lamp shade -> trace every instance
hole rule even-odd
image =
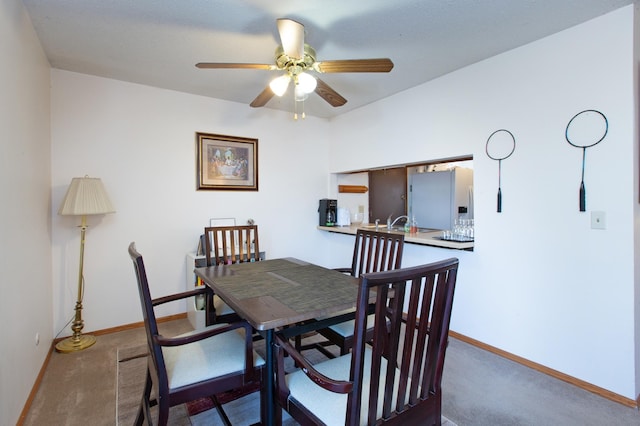
[[[104,188],[102,181],[98,178],[91,178],[87,176],[80,178],[73,178],[59,209],[57,214],[64,215],[90,215],[114,213],[115,210]]]

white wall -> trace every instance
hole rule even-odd
[[[0,287],[0,320],[4,326],[0,330],[0,425],[15,424],[44,361],[52,339],[51,322],[51,259],[50,236],[50,187],[49,66],[21,1],[9,0],[0,2],[0,95],[0,192],[4,200],[0,212],[0,268],[2,280]],[[35,337],[39,332],[40,344],[35,345]]]
[[[459,254],[461,264],[451,328],[458,332],[635,400],[637,394],[634,364],[634,241],[638,202],[634,122],[633,5],[584,24],[450,74],[436,80],[332,120],[332,145],[331,172],[473,154],[474,166],[476,245],[473,253],[410,246],[402,264],[411,265]],[[587,212],[578,212],[578,193],[582,152],[565,142],[565,127],[573,115],[585,109],[599,109],[609,119],[609,132],[603,142],[587,151],[585,183],[587,190]],[[505,128],[514,133],[517,145],[513,156],[502,163],[503,213],[496,213],[497,163],[485,155],[486,140],[494,130]],[[607,230],[590,230],[590,215],[592,210],[606,212]],[[334,244],[344,244],[336,235]]]
[[[132,265],[127,253],[128,242],[135,241],[145,259],[153,295],[158,296],[181,291],[185,284],[185,253],[196,250],[199,235],[212,217],[235,217],[240,224],[253,217],[259,227],[261,249],[270,257],[293,255],[322,263],[329,257],[317,248],[325,237],[316,231],[318,199],[326,197],[328,156],[322,130],[328,123],[311,117],[303,121],[294,121],[291,114],[266,110],[258,111],[245,105],[53,69],[52,80],[53,277],[54,329],[57,333],[72,315],[76,292],[79,237],[76,218],[57,216],[56,211],[72,177],[86,175],[101,178],[117,210],[115,214],[90,218],[86,239],[85,268],[86,289],[84,307],[85,331],[107,328],[142,320]],[[196,191],[196,132],[204,132],[258,138],[259,191]],[[160,315],[185,312],[185,305],[161,309]]]
[[[639,202],[634,204],[634,255],[635,265],[640,265],[640,174],[639,165],[634,166],[634,174],[633,179],[634,185],[634,199]],[[640,5],[637,1],[635,5],[634,16],[634,80],[633,93],[639,93],[640,82]],[[635,332],[635,344],[636,394],[640,393],[640,327],[636,327]],[[640,285],[635,285],[634,301],[635,324],[640,324]],[[634,140],[640,140],[639,123],[639,118],[636,113],[635,117],[634,136]],[[634,147],[632,157],[636,159],[640,158],[640,152],[638,143],[634,143]],[[634,277],[634,283],[640,283],[640,268],[636,267]],[[634,102],[635,111],[640,111],[640,99],[637,95]]]

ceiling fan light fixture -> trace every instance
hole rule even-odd
[[[288,87],[291,77],[287,74],[281,76],[276,78],[269,83],[269,87],[276,96],[281,97],[286,91]]]
[[[307,99],[309,94],[305,92],[301,89],[299,85],[296,85],[294,93],[296,103],[297,102],[301,102]]]
[[[296,91],[300,90],[302,92],[306,94],[311,93],[315,91],[317,85],[317,81],[314,77],[307,73],[303,72],[297,75],[296,84]]]

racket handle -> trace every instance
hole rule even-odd
[[[579,195],[579,208],[581,212],[585,212],[586,210],[586,193],[585,189],[584,182],[581,182],[580,186]]]
[[[497,200],[497,212],[502,212],[502,197],[501,188],[498,189]]]

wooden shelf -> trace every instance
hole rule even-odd
[[[365,193],[369,190],[367,186],[357,185],[339,185],[338,188],[340,193]]]

